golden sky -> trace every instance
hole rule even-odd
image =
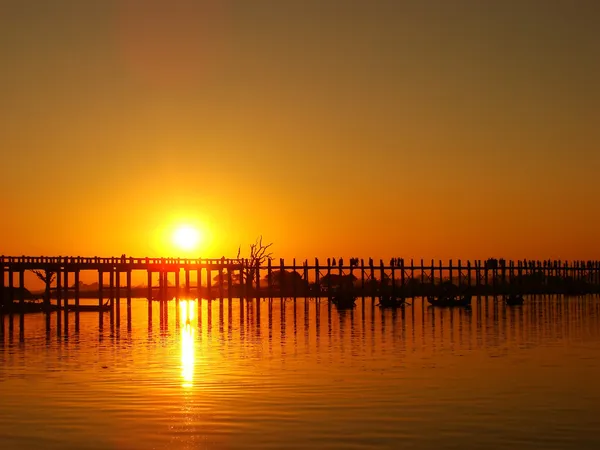
[[[235,256],[239,244],[247,244],[260,234],[274,243],[275,257],[352,256],[438,258],[597,258],[600,253],[598,198],[600,124],[600,41],[597,34],[600,8],[595,1],[372,0],[136,1],[33,1],[5,1],[0,10],[0,50],[3,62],[0,74],[0,133],[2,172],[0,179],[0,254],[177,255],[167,237],[178,224],[191,222],[205,231],[201,256]]]

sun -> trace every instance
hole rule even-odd
[[[188,225],[181,225],[175,229],[172,237],[173,243],[177,248],[186,251],[196,250],[200,244],[201,238],[201,234],[198,228]]]

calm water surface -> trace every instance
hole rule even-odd
[[[108,313],[100,327],[98,313],[82,313],[78,332],[71,313],[68,333],[58,329],[55,315],[48,324],[44,315],[26,315],[22,337],[18,317],[4,319],[0,332],[0,449],[74,449],[401,448],[421,449],[442,448],[600,448],[600,299],[591,298],[531,297],[523,307],[508,308],[490,299],[473,302],[473,309],[436,309],[422,305],[419,299],[402,310],[380,310],[371,299],[359,300],[354,311],[338,311],[323,300],[241,302],[236,300],[171,303],[164,314],[155,302],[150,322],[146,300],[134,300],[130,328],[123,307],[120,325],[112,324]]]

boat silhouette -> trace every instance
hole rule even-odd
[[[390,308],[401,307],[407,304],[405,297],[399,297],[392,295],[382,295],[379,300],[378,306],[385,308]]]
[[[506,305],[511,306],[516,306],[523,305],[524,301],[524,299],[522,295],[518,294],[512,294],[507,297],[505,297],[505,301]]]
[[[429,303],[433,306],[444,307],[470,307],[472,295],[465,295],[461,297],[453,296],[442,296],[436,297],[428,296],[427,299]]]

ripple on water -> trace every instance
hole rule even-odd
[[[600,443],[596,430],[600,424],[600,390],[596,382],[600,373],[600,333],[597,296],[569,300],[547,299],[508,311],[486,299],[476,304],[471,313],[422,307],[419,300],[402,312],[381,311],[366,300],[355,309],[341,314],[323,302],[264,302],[240,305],[238,300],[201,304],[201,315],[178,321],[174,303],[164,318],[156,307],[149,325],[145,300],[134,300],[132,328],[111,326],[108,314],[100,330],[96,314],[82,314],[78,334],[71,319],[68,337],[58,334],[54,318],[48,330],[42,314],[25,317],[25,342],[19,342],[18,319],[11,335],[7,321],[0,342],[0,447],[13,449],[284,448],[563,448],[596,448]],[[193,302],[189,309],[198,312],[198,304]]]

